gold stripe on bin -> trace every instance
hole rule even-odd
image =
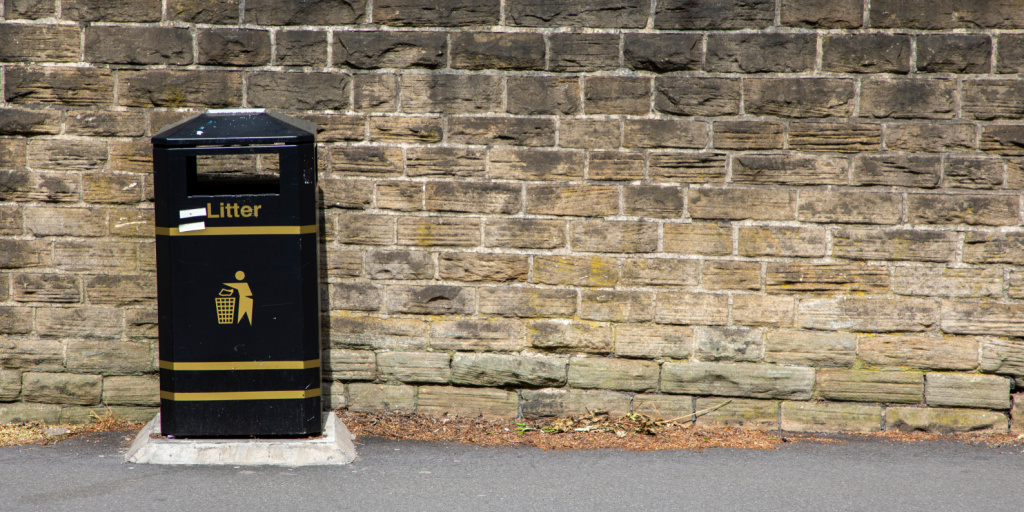
[[[297,370],[315,368],[320,366],[320,359],[313,359],[302,361],[243,361],[221,362],[178,362],[159,360],[159,368],[175,371],[219,371],[242,370]]]
[[[223,401],[297,399],[315,398],[320,396],[322,391],[318,388],[313,389],[301,390],[266,391],[213,392],[183,392],[179,393],[161,390],[160,395],[161,399],[176,401]]]
[[[199,236],[222,235],[293,235],[317,233],[317,225],[307,225],[269,226],[233,226],[209,227],[199,230],[180,232],[177,227],[164,227],[158,226],[154,228],[157,235],[166,236]]]

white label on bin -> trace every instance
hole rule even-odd
[[[180,232],[185,232],[201,230],[205,229],[205,221],[200,221],[196,222],[181,224],[179,225],[178,230]]]
[[[193,208],[195,209],[179,210],[179,219],[185,219],[197,217],[205,217],[207,213],[205,208]]]

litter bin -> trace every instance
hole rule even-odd
[[[153,147],[159,330],[159,360],[162,434],[184,437],[308,436],[321,434],[320,367],[320,325],[315,126],[307,122],[260,109],[211,110],[167,127],[152,138]]]

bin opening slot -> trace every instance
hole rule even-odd
[[[187,196],[234,195],[255,195],[280,194],[280,155],[276,153],[225,154],[190,156],[186,157],[187,189]]]

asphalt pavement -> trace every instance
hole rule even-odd
[[[616,450],[548,451],[527,447],[482,448],[477,446],[361,438],[356,444],[360,459],[348,466],[295,468],[265,467],[193,467],[128,464],[122,461],[130,433],[110,433],[68,440],[48,447],[30,446],[0,448],[0,511],[171,511],[194,512],[210,510],[366,511],[541,510],[573,511],[622,510],[815,510],[952,510],[1017,511],[1024,505],[1024,455],[1019,447],[995,448],[944,441],[904,444],[883,440],[854,438],[841,443],[790,442],[775,450],[710,449],[701,452],[683,451],[631,452]]]

